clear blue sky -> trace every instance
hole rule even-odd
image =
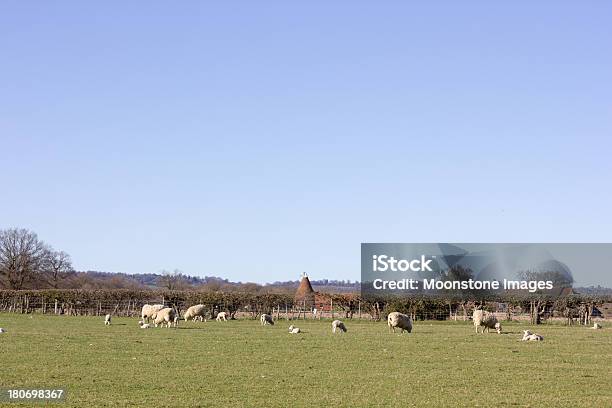
[[[221,2],[216,4],[149,2],[5,1],[0,4],[0,124],[2,191],[0,198],[0,226],[32,228],[45,241],[70,253],[77,268],[136,273],[178,268],[191,275],[216,275],[236,280],[260,282],[295,279],[305,270],[314,278],[359,279],[360,242],[612,242],[612,23],[612,4],[602,1],[513,2],[501,5],[488,2],[334,2]],[[602,282],[578,282],[611,284],[610,271],[602,271]]]

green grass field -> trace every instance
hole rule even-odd
[[[304,334],[292,335],[287,333],[288,322],[280,321],[274,326],[261,327],[257,321],[182,323],[178,329],[139,329],[136,318],[114,318],[112,326],[104,326],[101,318],[6,314],[0,314],[0,326],[8,330],[0,336],[0,387],[67,388],[67,400],[56,405],[73,407],[160,406],[264,407],[287,406],[457,406],[612,407],[612,329],[594,330],[576,326],[542,325],[535,330],[546,338],[542,343],[517,341],[526,325],[515,323],[504,325],[504,334],[476,335],[469,322],[416,322],[412,334],[390,334],[384,322],[347,321],[348,334],[332,335],[330,321],[297,321]],[[21,406],[15,402],[5,406]]]

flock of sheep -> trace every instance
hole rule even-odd
[[[142,307],[141,318],[138,323],[141,329],[146,329],[153,326],[177,327],[180,317],[174,308],[167,307],[161,304],[150,305],[146,304]],[[502,331],[501,324],[493,313],[486,312],[481,307],[477,307],[473,313],[472,318],[476,333],[490,332],[493,328],[499,335]],[[390,331],[395,333],[396,329],[400,329],[400,333],[406,332],[411,333],[412,329],[412,319],[408,315],[398,312],[393,312],[388,315],[387,322]],[[205,305],[199,304],[188,308],[182,317],[186,321],[206,321],[207,311]],[[543,336],[524,329],[521,341],[544,341]],[[347,332],[346,324],[339,320],[333,320],[332,325],[332,333]],[[262,326],[275,324],[272,316],[268,314],[262,314],[259,319]],[[227,312],[218,312],[216,321],[227,321]],[[291,324],[288,333],[295,334],[303,333],[301,329]],[[111,315],[107,314],[104,321],[105,325],[111,325]],[[598,323],[594,323],[593,329],[600,329],[603,327]]]
[[[138,323],[141,329],[147,329],[153,327],[177,327],[180,317],[175,309],[159,304],[152,305],[144,304],[141,313],[141,319]],[[477,307],[473,313],[472,318],[476,333],[490,332],[493,328],[499,335],[502,331],[501,324],[493,313],[486,312],[481,307]],[[393,312],[388,315],[387,322],[390,333],[400,328],[400,333],[406,332],[411,333],[412,329],[412,319],[408,315],[398,312]],[[206,321],[207,311],[205,305],[199,304],[188,308],[182,317],[186,321]],[[521,341],[544,341],[544,337],[539,334],[533,333],[529,330],[524,330]],[[339,320],[333,320],[332,325],[332,333],[347,332],[346,324]],[[261,326],[274,325],[273,317],[268,314],[261,314],[260,319]],[[228,316],[226,312],[219,312],[216,317],[216,321],[227,321]],[[295,334],[303,333],[300,328],[290,325],[288,333]],[[104,325],[111,325],[111,314],[105,314]],[[602,325],[596,322],[591,329],[602,329]],[[6,333],[6,329],[0,328],[0,334]]]
[[[151,328],[153,324],[156,327],[177,327],[180,317],[174,308],[167,307],[161,304],[152,305],[146,304],[142,307],[141,318],[138,323],[141,329]],[[189,307],[182,318],[186,321],[193,320],[206,322],[206,307],[200,304]],[[332,332],[347,332],[347,328],[343,322],[335,319],[332,323]],[[267,314],[261,314],[260,319],[261,325],[274,325],[274,321],[271,315]],[[218,312],[216,319],[218,321],[227,321],[227,312]],[[289,333],[294,334],[298,334],[302,332],[300,328],[291,325],[289,328]],[[105,325],[111,325],[111,314],[106,314],[104,321]],[[147,322],[152,321],[152,324]]]

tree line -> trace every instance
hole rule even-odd
[[[0,311],[23,313],[37,312],[76,315],[103,315],[107,313],[125,316],[138,316],[142,305],[146,303],[163,303],[180,311],[194,304],[205,304],[213,315],[214,311],[227,311],[232,317],[239,312],[255,318],[262,313],[292,313],[304,309],[301,301],[295,301],[293,294],[234,292],[156,290],[66,290],[47,289],[43,290],[0,290]],[[565,319],[567,324],[589,324],[599,306],[612,301],[611,296],[591,296],[574,294],[559,297],[534,294],[495,296],[481,300],[451,296],[415,296],[407,297],[385,296],[375,297],[352,294],[336,294],[318,293],[315,306],[321,310],[334,311],[340,316],[348,319],[361,316],[375,320],[384,320],[389,312],[398,311],[408,314],[415,320],[446,319],[467,320],[476,306],[480,305],[492,312],[505,313],[508,320],[520,315],[529,315],[533,324],[539,324],[552,317]]]

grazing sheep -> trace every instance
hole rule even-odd
[[[412,328],[412,322],[411,318],[407,315],[399,312],[393,312],[388,315],[388,324],[389,330],[395,333],[395,328],[401,329],[401,334],[405,331],[411,334]]]
[[[111,316],[110,314],[106,314],[104,322],[105,325],[110,325],[111,323]]]
[[[160,324],[162,328],[165,323],[169,329],[172,325],[177,328],[178,324],[178,316],[176,312],[173,308],[165,308],[156,312],[152,317],[154,320],[155,327],[158,327]]]
[[[338,330],[341,332],[347,332],[347,329],[345,325],[342,321],[338,320],[334,320],[332,323],[332,333],[336,333],[337,329]]]
[[[184,320],[187,321],[191,319],[195,321],[198,317],[202,320],[203,320],[206,313],[206,309],[204,305],[200,304],[189,307],[184,314]]]
[[[268,314],[262,314],[260,318],[260,321],[261,325],[268,325],[266,324],[274,325],[274,322],[272,316]]]
[[[216,318],[217,321],[227,321],[227,313],[225,312],[219,312]]]
[[[154,319],[154,314],[158,311],[164,308],[165,308],[165,306],[161,304],[157,304],[153,305],[146,304],[142,307],[141,318],[144,321],[148,323],[149,319]]]
[[[2,328],[0,328],[0,333],[6,333],[6,330]]]
[[[298,327],[294,327],[292,324],[290,327],[289,325],[289,333],[293,334],[297,334],[302,332],[301,331]]]
[[[591,328],[594,329],[602,329],[602,325],[598,323],[594,323],[593,327]]]
[[[530,330],[524,330],[524,334],[522,339],[520,340],[523,341],[543,341],[544,339],[542,335],[532,333]]]
[[[491,313],[486,312],[481,309],[475,309],[472,316],[473,322],[477,333],[479,333],[479,327],[483,326],[482,327],[482,334],[486,329],[489,333],[491,328],[495,329],[498,334],[502,334],[501,333],[502,328],[495,315]]]

